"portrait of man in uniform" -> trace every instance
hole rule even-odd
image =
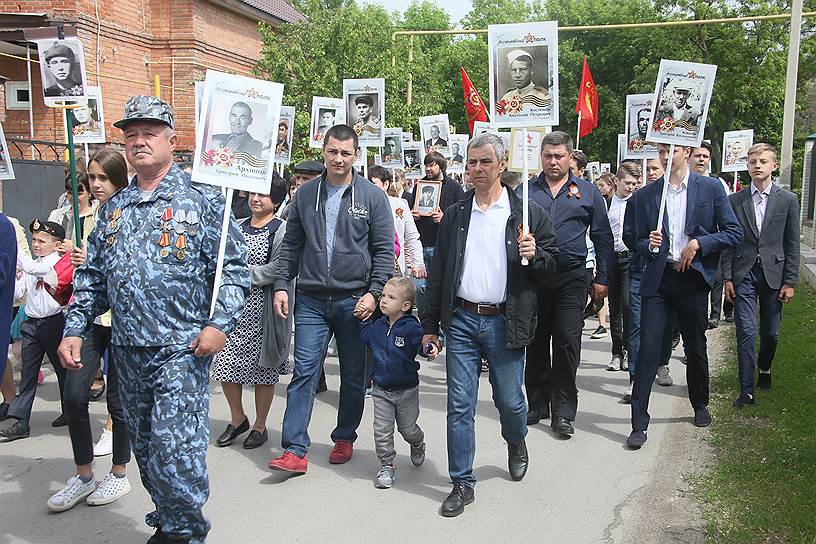
[[[435,212],[439,205],[439,199],[441,191],[441,182],[418,181],[417,186],[417,199],[414,206],[414,210],[421,215],[430,215]]]
[[[463,156],[461,155],[459,143],[455,142],[451,142],[451,158],[450,163],[461,164],[463,163]]]
[[[84,96],[84,88],[80,60],[72,44],[67,40],[56,41],[41,53],[43,79],[45,86],[43,94],[47,97],[74,96]]]
[[[398,158],[401,152],[401,147],[398,138],[391,136],[385,138],[385,144],[382,150],[382,161],[385,163],[389,163],[393,162],[395,157]]]
[[[509,81],[512,85],[500,99],[499,104],[504,105],[504,109],[511,112],[522,112],[527,111],[534,107],[545,107],[551,104],[548,88],[536,85],[533,79],[536,74],[536,70],[532,55],[523,49],[512,49],[507,55],[509,76],[501,81]],[[546,78],[546,70],[544,72]]]
[[[640,141],[645,142],[649,124],[652,112],[652,108],[641,108],[637,113],[637,137]]]
[[[212,136],[212,141],[213,145],[226,147],[241,152],[245,152],[257,158],[262,158],[262,143],[254,138],[248,131],[253,122],[253,110],[246,102],[238,101],[231,106],[228,118],[229,122],[230,134],[216,134]]]
[[[353,127],[358,136],[366,134],[378,135],[380,130],[381,125],[380,118],[375,113],[376,110],[375,105],[376,94],[362,94],[356,96],[353,100],[353,109],[348,110],[357,115]]]
[[[276,157],[284,155],[288,156],[289,150],[289,131],[288,120],[284,120],[279,121],[277,136],[277,140],[275,148],[275,153]]]
[[[330,109],[324,108],[320,108],[318,117],[317,134],[323,134],[336,124],[336,116],[335,111]]]

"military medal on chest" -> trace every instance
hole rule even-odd
[[[161,234],[158,241],[158,245],[162,248],[160,251],[160,255],[163,259],[168,256],[170,251],[169,248],[172,244],[171,233],[173,229],[172,225],[173,215],[173,209],[168,207],[161,213],[160,222]]]
[[[119,224],[120,219],[121,221],[122,213],[122,208],[117,208],[107,215],[109,220],[108,226],[108,230],[113,231],[118,230]]]
[[[191,236],[196,236],[198,232],[199,228],[199,220],[197,211],[191,210],[186,213],[187,233]]]

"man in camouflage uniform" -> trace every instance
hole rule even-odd
[[[221,283],[213,317],[209,313],[225,200],[215,188],[196,184],[172,162],[176,143],[171,108],[156,97],[136,96],[127,101],[124,119],[114,124],[125,132],[127,159],[137,173],[134,181],[99,208],[100,221],[87,240],[87,262],[74,273],[75,300],[67,315],[64,339],[59,350],[63,365],[70,369],[79,367],[82,338],[95,317],[111,308],[113,356],[119,366],[120,388],[130,439],[144,485],[157,508],[146,516],[147,524],[157,529],[149,543],[180,542],[203,543],[211,525],[201,512],[209,494],[205,455],[209,438],[209,367],[214,353],[220,351],[243,310],[244,299],[250,284],[245,243],[234,219],[230,221]]]

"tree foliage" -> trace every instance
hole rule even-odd
[[[426,0],[413,3],[401,14],[350,0],[297,0],[294,4],[308,19],[274,28],[261,25],[264,45],[257,73],[284,84],[286,105],[294,105],[297,110],[295,159],[320,154],[307,149],[311,96],[341,96],[343,78],[385,77],[386,81],[386,124],[417,132],[417,116],[448,113],[458,133],[465,132],[467,124],[459,68],[464,66],[483,98],[488,101],[488,59],[486,34],[414,36],[412,62],[408,62],[410,38],[392,33],[399,30],[444,30],[453,28],[445,8]],[[626,94],[653,92],[660,58],[717,64],[718,70],[706,132],[714,147],[717,160],[723,131],[754,128],[757,139],[781,146],[782,110],[784,100],[789,24],[786,19],[751,23],[661,27],[640,27],[616,30],[561,30],[559,37],[559,73],[561,124],[556,128],[576,134],[575,104],[583,57],[587,57],[600,97],[600,126],[579,144],[593,159],[614,163],[618,133],[623,131]],[[560,27],[706,19],[784,13],[790,6],[783,0],[509,0],[474,0],[472,9],[461,22],[465,29],[483,29],[492,24],[557,20]],[[804,19],[799,75],[799,113],[796,126],[797,151],[803,138],[816,130],[816,84],[816,44],[814,20]],[[806,0],[805,10],[816,8],[816,0]],[[410,106],[407,101],[409,79],[413,79]]]

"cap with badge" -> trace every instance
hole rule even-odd
[[[171,106],[156,96],[137,95],[129,98],[125,105],[124,114],[124,118],[114,123],[115,127],[123,129],[130,123],[136,121],[155,121],[165,124],[171,128],[174,128],[174,118]]]
[[[373,107],[373,100],[370,95],[365,94],[363,95],[359,95],[354,99],[355,104],[357,104],[361,103],[366,104],[370,107]]]
[[[508,64],[512,64],[516,60],[520,58],[525,57],[532,63],[533,59],[531,54],[523,50],[519,49],[515,49],[508,53],[507,56],[508,60]]]
[[[35,219],[30,225],[29,229],[33,234],[39,232],[44,232],[51,235],[60,240],[64,240],[66,235],[65,230],[60,224],[50,221],[40,221],[39,219]]]

